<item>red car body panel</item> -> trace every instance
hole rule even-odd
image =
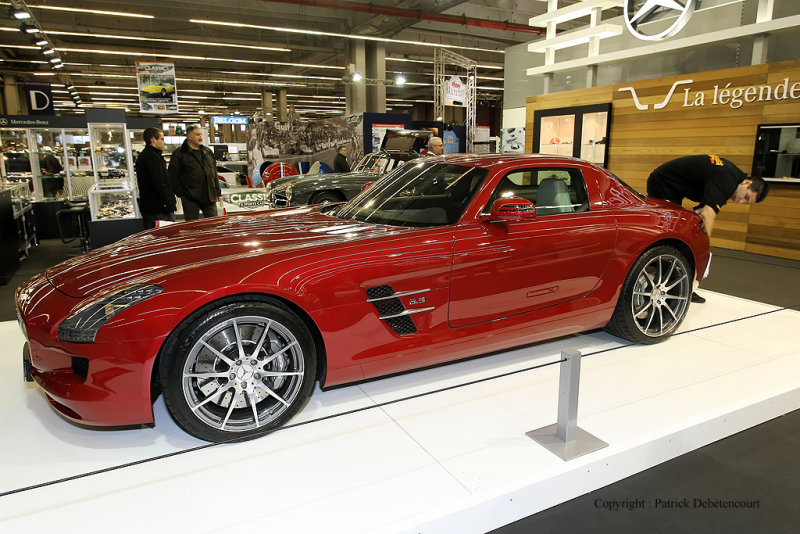
[[[386,226],[337,219],[314,208],[278,210],[195,221],[147,231],[53,267],[17,289],[17,306],[29,344],[33,375],[54,406],[67,418],[91,425],[123,425],[153,422],[151,387],[155,363],[166,338],[195,311],[222,298],[248,294],[267,295],[283,301],[300,316],[317,336],[325,387],[431,365],[605,326],[613,313],[624,279],[636,259],[655,242],[670,242],[685,251],[699,281],[709,260],[708,238],[699,225],[699,217],[689,210],[640,197],[597,166],[568,157],[508,156],[447,156],[437,160],[487,168],[490,172],[457,224],[423,228]],[[512,169],[552,165],[581,168],[587,185],[590,211],[524,221],[492,221],[482,213],[498,180]],[[101,297],[137,283],[161,285],[164,291],[120,312],[99,329],[94,343],[71,343],[57,339],[58,325],[89,299]],[[367,296],[367,289],[388,284],[397,292],[424,292],[400,298],[407,309],[432,308],[414,315],[417,333],[401,336],[383,322]],[[85,380],[75,373],[76,357],[89,361]]]

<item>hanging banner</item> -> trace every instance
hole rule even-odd
[[[444,88],[445,92],[444,97],[445,100],[444,105],[466,106],[467,94],[467,87],[458,76],[451,76],[446,82]]]
[[[177,93],[175,81],[175,69],[173,63],[154,63],[136,62],[138,84],[140,104],[140,111],[144,113],[165,113],[178,111]]]
[[[55,115],[51,86],[50,82],[30,81],[25,81],[24,84],[25,99],[28,107],[29,115]]]

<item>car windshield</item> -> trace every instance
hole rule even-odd
[[[451,224],[457,222],[487,174],[486,169],[442,163],[407,163],[406,164],[377,182],[346,204],[339,207],[329,214],[348,220],[400,226],[437,226]]]

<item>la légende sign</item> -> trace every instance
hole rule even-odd
[[[741,107],[746,103],[791,100],[800,100],[800,82],[793,82],[787,77],[778,83],[744,87],[732,87],[731,82],[725,85],[715,84],[713,88],[713,92],[707,95],[708,91],[692,91],[691,87],[682,88],[684,94],[682,107],[697,107],[722,105],[737,109]],[[673,95],[679,87],[694,83],[691,78],[674,82],[662,101],[653,105],[652,108],[656,110],[665,108],[669,103]],[[619,87],[618,92],[630,92],[636,108],[641,111],[650,109],[650,105],[641,103],[634,87]]]

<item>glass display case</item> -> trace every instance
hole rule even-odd
[[[608,138],[610,129],[611,111],[611,104],[598,104],[586,106],[580,106],[534,111],[533,150],[539,153],[574,157],[583,159],[605,167],[608,159]]]
[[[0,165],[0,171],[4,179],[11,181],[25,181],[31,183],[33,179],[32,169],[39,160],[32,163],[31,159],[35,154],[32,155],[29,149],[32,145],[30,135],[27,129],[20,128],[4,128],[0,130],[0,147],[2,147],[2,165]]]
[[[34,175],[34,180],[37,185],[41,185],[40,194],[36,196],[41,200],[58,200],[68,198],[68,192],[65,185],[66,170],[64,144],[64,132],[59,129],[30,129],[34,144],[36,165],[32,165],[32,171]]]
[[[800,124],[773,124],[769,125],[758,125],[752,170],[752,175],[761,177],[767,181],[796,184],[800,183]]]
[[[89,123],[89,134],[95,183],[89,190],[89,200],[92,221],[134,218],[140,217],[136,199],[135,181],[133,177],[133,160],[127,128],[124,123],[103,124]]]
[[[81,201],[88,201],[88,191],[95,183],[92,161],[92,150],[88,130],[81,129],[64,130],[64,144],[67,166],[67,188],[70,200]]]
[[[30,249],[36,242],[36,232],[33,214],[33,197],[29,182],[25,180],[0,182],[0,192],[4,193],[4,201],[9,204],[4,211],[6,215],[2,223],[14,244],[19,256],[27,256]]]

